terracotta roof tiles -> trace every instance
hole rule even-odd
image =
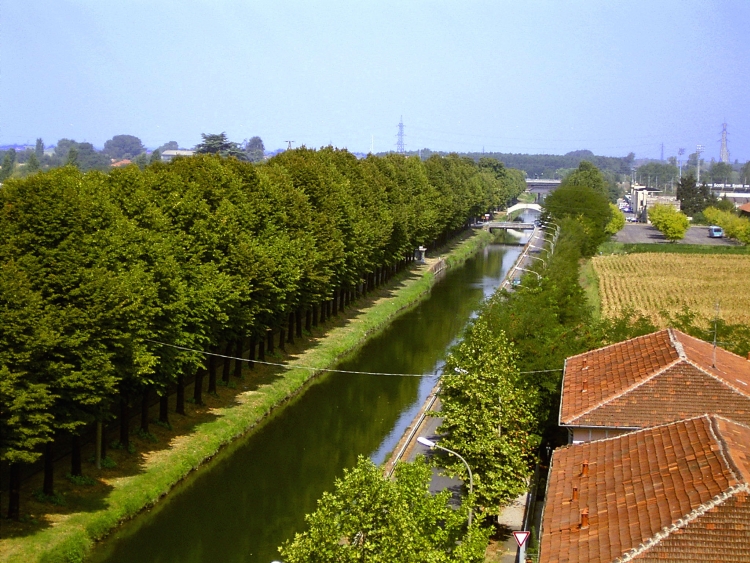
[[[707,412],[727,415],[743,423],[750,423],[750,361],[717,347],[715,351],[711,344],[692,337],[673,329],[667,329],[569,358],[566,362],[559,424],[571,426],[595,426],[629,428],[638,428],[686,418]]]
[[[750,561],[750,428],[720,417],[704,415],[699,417],[650,428],[608,439],[569,446],[554,451],[551,465],[546,504],[543,517],[540,562],[559,563],[630,561]],[[727,542],[711,535],[713,530],[727,530]],[[581,527],[581,512],[588,509],[588,526]],[[587,472],[581,470],[585,462],[589,462]],[[573,494],[573,487],[577,487],[577,499]]]

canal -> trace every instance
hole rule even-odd
[[[318,378],[303,394],[270,416],[256,432],[226,448],[210,465],[200,469],[173,490],[165,501],[121,528],[92,552],[91,561],[111,563],[138,561],[142,563],[206,563],[210,562],[267,563],[278,558],[277,546],[304,528],[304,515],[315,509],[317,500],[347,468],[354,465],[359,455],[369,456],[376,464],[384,462],[436,382],[435,377],[377,376],[354,374],[331,374]],[[444,355],[484,298],[494,293],[522,247],[495,244],[487,246],[462,267],[450,270],[422,303],[400,317],[339,367],[348,370],[410,374],[431,374],[439,372]]]

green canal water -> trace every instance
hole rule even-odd
[[[257,431],[227,448],[212,463],[193,474],[153,510],[126,524],[94,550],[91,561],[111,563],[131,562],[148,563],[268,563],[279,557],[276,547],[304,528],[304,515],[314,510],[318,499],[348,467],[353,466],[360,454],[382,463],[391,452],[434,385],[436,378],[331,374],[318,379],[304,393],[268,418]],[[492,295],[520,251],[520,246],[489,245],[461,267],[449,271],[423,302],[399,318],[341,365],[341,369],[374,372],[429,374],[439,372],[446,352],[486,296]]]

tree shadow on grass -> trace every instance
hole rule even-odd
[[[203,393],[203,405],[198,405],[186,400],[185,415],[174,414],[176,397],[170,395],[170,426],[158,425],[159,404],[152,405],[149,412],[151,422],[148,434],[138,433],[140,414],[134,407],[130,425],[131,451],[111,447],[107,449],[108,466],[98,470],[94,464],[94,444],[90,441],[82,445],[83,475],[92,480],[91,484],[75,483],[66,477],[70,470],[70,455],[56,461],[54,470],[55,496],[48,499],[41,495],[44,473],[39,470],[23,481],[21,493],[21,520],[13,521],[3,517],[0,521],[0,555],[4,550],[3,541],[32,536],[80,512],[94,512],[106,509],[114,480],[144,473],[150,458],[171,448],[174,439],[189,436],[195,432],[197,426],[217,420],[223,409],[236,407],[247,400],[242,395],[273,383],[284,375],[286,368],[257,364],[252,369],[245,363],[241,378],[231,377],[229,383],[218,382],[216,394]],[[294,344],[285,343],[285,350],[266,356],[268,362],[305,365],[305,352],[311,350],[334,330],[345,329],[353,324],[377,302],[394,296],[396,292],[423,275],[421,271],[411,270],[400,275],[346,307],[344,311],[313,328],[311,334],[295,339]],[[3,516],[7,514],[7,495],[2,495],[0,509]],[[116,431],[110,428],[107,434],[108,443],[115,443]],[[193,383],[185,387],[185,398],[193,397]],[[207,377],[202,383],[207,386]]]

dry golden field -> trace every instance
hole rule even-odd
[[[718,299],[720,306],[720,317],[730,324],[750,324],[750,255],[638,253],[637,254],[600,256],[594,258],[592,263],[598,278],[602,316],[615,316],[628,304],[636,311],[652,318],[657,325],[664,326],[664,320],[659,315],[659,311],[680,312],[685,306],[705,319],[712,319],[715,315],[715,307]]]

